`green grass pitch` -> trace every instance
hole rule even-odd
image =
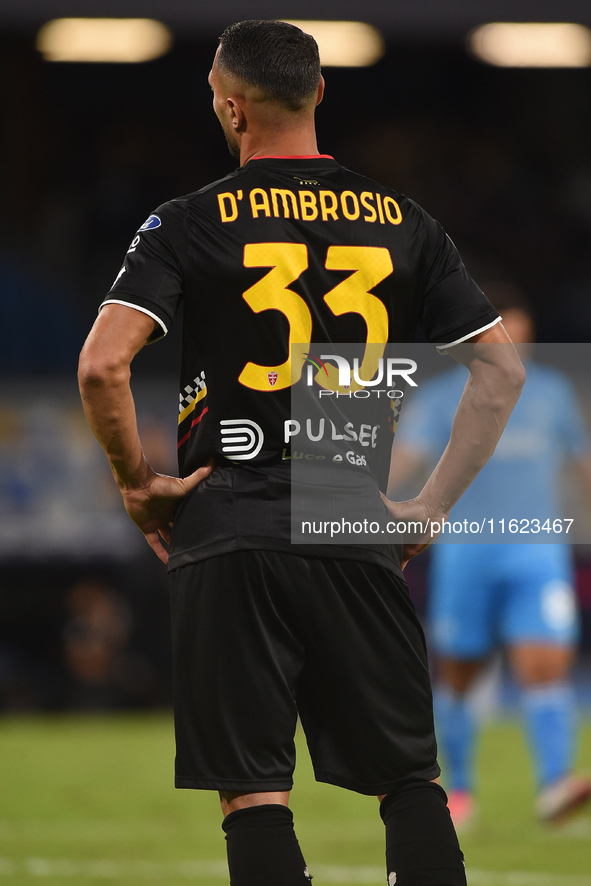
[[[173,735],[170,715],[7,717],[0,719],[0,886],[27,886],[34,884],[77,886],[135,886],[158,882],[171,886],[224,886],[228,881],[217,797],[213,792],[175,791],[172,786]],[[557,828],[544,827],[533,820],[531,767],[519,726],[508,721],[485,728],[479,752],[480,815],[476,827],[462,838],[471,886],[591,886],[591,809]],[[315,886],[356,883],[360,886],[383,886],[385,880],[383,829],[376,810],[378,801],[314,782],[303,736],[298,735],[299,759],[292,802],[298,834]],[[580,766],[591,771],[591,724],[586,723],[581,738]]]

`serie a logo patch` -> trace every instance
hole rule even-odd
[[[162,223],[160,217],[154,214],[148,217],[148,218],[142,225],[138,230],[140,232],[154,229],[160,227]]]

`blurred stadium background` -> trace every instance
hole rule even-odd
[[[27,745],[32,720],[21,735],[18,715],[80,711],[168,711],[170,703],[168,613],[165,572],[123,512],[108,467],[81,414],[75,382],[76,356],[137,228],[158,204],[223,176],[235,167],[213,113],[207,78],[218,35],[229,22],[242,18],[363,19],[382,34],[382,56],[368,67],[327,67],[327,94],[318,115],[319,147],[342,163],[411,195],[447,228],[476,279],[503,278],[520,285],[535,305],[540,342],[590,342],[591,334],[591,58],[580,67],[506,67],[483,63],[467,50],[467,35],[478,26],[495,21],[573,22],[591,27],[591,5],[585,0],[472,0],[468,3],[421,0],[293,2],[219,0],[214,5],[173,0],[63,0],[0,0],[0,401],[0,737],[7,772],[14,772],[11,755]],[[163,56],[139,64],[47,61],[36,43],[40,28],[52,18],[80,16],[152,17],[168,26],[174,43]],[[164,342],[137,357],[134,376],[140,422],[148,456],[158,471],[175,471],[176,360],[179,336],[173,331]],[[504,880],[502,871],[528,871],[526,862],[494,855],[512,836],[507,829],[495,832],[492,819],[480,867],[499,871],[499,879],[473,879],[473,883],[591,884],[590,865],[576,864],[570,879]],[[578,545],[577,562],[583,629],[578,686],[587,717],[590,709],[591,603],[591,546]],[[44,872],[56,882],[115,882],[106,869],[49,869]],[[0,882],[25,882],[40,872],[8,862],[0,868]],[[412,564],[411,580],[419,610],[424,604],[424,561]],[[160,720],[153,720],[159,756],[171,755],[171,738],[160,739]],[[330,882],[381,882],[373,871],[363,879],[343,872]],[[12,795],[6,809],[7,819],[29,820]],[[152,876],[122,866],[120,872],[128,883]],[[512,686],[503,682],[503,710],[512,711]],[[572,836],[589,850],[591,825]],[[163,867],[162,879],[180,883],[185,874]],[[591,420],[591,392],[583,382],[580,392]],[[157,815],[174,815],[171,791]],[[34,793],[36,782],[29,771],[22,789]],[[136,747],[123,728],[120,747]],[[534,858],[543,840],[533,831]],[[29,816],[51,819],[50,809]],[[206,873],[194,873],[197,882],[208,883]]]

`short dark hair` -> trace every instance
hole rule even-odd
[[[220,37],[220,50],[217,62],[223,70],[250,85],[258,88],[271,98],[293,110],[300,110],[318,89],[321,73],[318,47],[314,38],[297,27],[286,22],[262,20],[247,20],[230,25]]]

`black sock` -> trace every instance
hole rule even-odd
[[[466,877],[462,854],[447,806],[447,796],[440,786],[431,782],[414,782],[392,793],[387,794],[380,806],[380,813],[386,826],[386,859],[390,886],[466,886]]]
[[[293,815],[288,807],[277,804],[269,804],[244,808],[231,813],[224,819],[222,826],[226,834],[227,850],[231,886],[310,886],[311,881],[293,826]]]

